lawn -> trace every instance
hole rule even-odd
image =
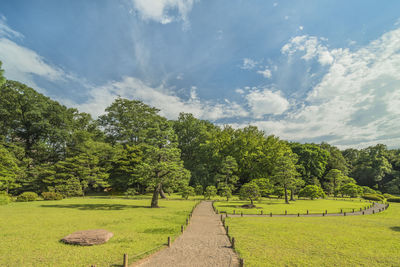
[[[226,218],[231,236],[235,237],[237,250],[240,255],[244,259],[246,266],[400,266],[400,204],[391,204],[388,210],[378,214],[363,216],[331,217],[296,217],[292,218],[278,217],[273,218],[263,217]]]
[[[136,255],[166,243],[168,236],[175,237],[180,234],[180,226],[185,223],[188,214],[196,202],[192,201],[172,200],[160,200],[161,209],[149,209],[150,200],[111,199],[101,198],[73,198],[57,201],[15,202],[0,207],[0,266],[89,266],[93,264],[97,266],[117,266],[122,263],[123,253],[128,253],[133,261],[132,256]],[[63,244],[58,240],[75,231],[89,229],[105,229],[114,233],[114,237],[107,243],[98,246],[84,247]]]
[[[245,214],[259,214],[262,210],[264,214],[268,214],[271,212],[274,214],[285,214],[285,210],[289,214],[296,214],[298,213],[303,214],[307,213],[307,209],[311,213],[316,213],[320,214],[326,211],[329,213],[338,213],[342,210],[345,212],[352,212],[353,209],[358,210],[367,206],[371,205],[371,203],[359,199],[351,200],[334,200],[330,199],[310,200],[297,200],[289,204],[285,204],[283,199],[261,199],[263,200],[253,203],[258,207],[250,209],[240,207],[245,204],[249,204],[250,202],[243,201],[215,202],[214,204],[219,212],[226,212],[233,215],[234,210],[238,215],[242,212]]]

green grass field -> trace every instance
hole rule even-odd
[[[93,264],[97,266],[118,266],[122,264],[123,254],[128,253],[133,262],[132,256],[143,252],[166,243],[168,236],[175,237],[180,234],[180,226],[185,223],[188,214],[196,202],[192,201],[170,200],[160,200],[161,209],[149,209],[150,200],[139,200],[95,198],[75,198],[56,201],[16,202],[6,205],[0,206],[0,266],[89,266]],[[114,233],[114,237],[110,239],[108,243],[96,246],[83,247],[64,244],[58,240],[75,231],[89,229],[105,229]]]
[[[331,217],[300,217],[291,218],[277,217],[273,218],[263,217],[226,218],[226,222],[231,236],[235,237],[237,251],[244,260],[246,266],[400,266],[400,204],[391,204],[388,210],[378,214],[363,216]]]
[[[235,210],[237,215],[243,212],[243,214],[258,214],[262,211],[266,214],[272,213],[275,214],[284,214],[286,209],[288,214],[295,214],[299,213],[304,214],[309,210],[309,213],[316,213],[321,214],[327,210],[330,213],[338,213],[342,210],[345,212],[351,212],[353,209],[358,210],[372,204],[358,199],[353,201],[349,200],[333,200],[329,199],[311,200],[297,200],[289,204],[285,204],[283,199],[263,199],[260,201],[253,202],[258,207],[250,209],[241,208],[242,205],[251,203],[244,201],[215,202],[214,204],[219,212],[226,212],[232,215]]]

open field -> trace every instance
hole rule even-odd
[[[180,233],[180,227],[185,221],[188,214],[196,202],[192,201],[160,200],[160,209],[149,209],[150,200],[139,200],[92,198],[74,198],[56,201],[16,202],[0,207],[0,266],[89,266],[94,263],[98,266],[119,266],[122,262],[123,253],[127,253],[131,256],[135,255],[166,243],[168,236],[177,237]],[[107,243],[102,245],[87,247],[74,246],[64,244],[58,241],[68,234],[79,230],[96,229],[100,228],[113,232],[115,236]]]
[[[242,208],[241,206],[245,204],[249,204],[250,202],[243,201],[215,202],[215,206],[219,212],[226,212],[231,215],[235,210],[237,215],[242,212],[245,214],[258,214],[262,211],[266,214],[271,212],[274,214],[284,214],[286,209],[288,214],[295,214],[299,213],[304,214],[309,210],[309,213],[316,213],[321,214],[327,210],[330,213],[340,213],[341,209],[344,212],[351,212],[353,209],[358,210],[367,206],[371,205],[371,203],[357,199],[353,201],[349,200],[333,200],[329,199],[309,200],[297,200],[289,204],[285,204],[283,199],[264,199],[253,203],[258,207],[252,209]]]
[[[400,204],[391,204],[388,210],[378,214],[363,216],[333,217],[267,218],[248,217],[240,218],[227,218],[226,222],[231,236],[235,237],[237,251],[244,260],[247,266],[400,266]]]

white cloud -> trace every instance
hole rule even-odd
[[[243,61],[241,68],[241,69],[245,69],[249,70],[255,68],[258,64],[259,63],[249,58],[244,58]]]
[[[246,97],[249,106],[253,114],[256,118],[260,118],[265,115],[271,115],[269,114],[277,115],[281,114],[287,110],[289,106],[289,102],[282,96],[280,91],[274,92],[268,89],[262,89],[260,90],[256,89],[247,94]]]
[[[33,75],[41,76],[47,79],[52,81],[57,80],[62,80],[64,75],[63,71],[46,63],[42,57],[35,52],[29,49],[19,45],[9,40],[4,38],[0,38],[0,59],[3,63],[3,67],[5,70],[5,74],[6,78],[20,81],[27,84],[31,86],[35,86],[33,79]]]
[[[384,34],[378,39],[365,46],[353,51],[341,48],[329,50],[326,46],[321,45],[320,38],[305,36],[299,36],[294,38],[282,48],[282,52],[291,56],[297,53],[302,53],[301,60],[317,59],[321,65],[327,65],[329,69],[318,84],[310,92],[302,107],[295,111],[287,112],[283,120],[257,121],[252,122],[269,133],[273,133],[285,139],[303,141],[312,141],[316,142],[325,140],[342,148],[351,146],[363,147],[379,143],[383,143],[389,146],[399,146],[400,138],[400,28]]]
[[[5,16],[1,15],[0,18],[0,36],[8,38],[18,38],[22,39],[24,37],[21,33],[17,32],[10,28],[7,24],[7,20]]]
[[[50,81],[61,80],[68,76],[59,68],[53,66],[45,61],[46,60],[34,51],[18,44],[11,40],[12,38],[22,39],[24,35],[10,28],[6,23],[6,18],[3,16],[0,17],[0,59],[3,64],[2,68],[5,69],[5,76],[7,79],[19,81],[37,89],[43,90],[36,85],[34,81],[34,75],[40,76]]]
[[[305,28],[303,26],[299,26],[299,30],[303,31],[302,30]]]
[[[262,75],[266,78],[271,78],[272,74],[271,71],[267,68],[266,68],[263,70],[257,71],[257,73]]]
[[[181,20],[188,25],[188,15],[192,9],[195,2],[195,0],[132,0],[134,7],[140,14],[143,19],[148,20],[153,20],[163,24],[167,24],[172,22]],[[170,14],[170,10],[176,10],[179,14],[178,16],[174,16]]]
[[[160,114],[170,119],[176,119],[181,111],[191,113],[195,116],[202,119],[215,120],[223,118],[240,117],[248,116],[248,112],[241,106],[235,102],[217,103],[200,100],[196,93],[197,87],[191,87],[190,96],[188,100],[184,100],[177,96],[162,85],[156,88],[151,87],[147,85],[142,81],[133,77],[125,77],[120,81],[111,82],[103,86],[92,88],[88,101],[82,104],[73,104],[82,111],[90,113],[95,117],[103,113],[105,108],[108,106],[119,96],[130,99],[138,99],[149,105],[153,106],[160,109]]]
[[[304,36],[297,36],[291,39],[289,43],[286,44],[282,47],[281,52],[290,56],[292,56],[297,53],[301,52],[305,54],[301,57],[308,61],[312,59],[317,58],[321,65],[328,65],[332,64],[334,59],[332,55],[327,46],[323,45],[321,41],[326,41],[326,39],[314,37],[315,36],[302,35]]]

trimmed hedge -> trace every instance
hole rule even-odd
[[[42,192],[41,194],[43,199],[46,200],[61,200],[63,199],[63,195],[59,193],[53,192]]]
[[[383,195],[377,194],[364,194],[362,197],[363,199],[375,201],[385,201],[385,197]]]
[[[17,197],[16,201],[21,202],[23,202],[34,201],[38,199],[38,195],[34,192],[25,192],[21,194]]]

